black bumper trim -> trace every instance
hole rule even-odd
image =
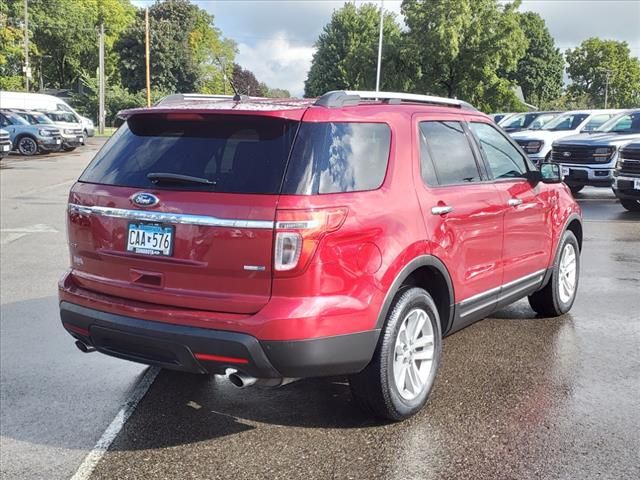
[[[251,335],[233,332],[170,324],[140,319],[104,312],[63,301],[60,305],[61,322],[77,329],[66,328],[70,334],[107,355],[146,364],[157,365],[165,368],[196,373],[210,373],[223,374],[227,368],[232,368],[257,378],[306,377],[352,374],[361,371],[371,360],[378,340],[379,330],[374,330],[345,335],[298,341],[260,341]],[[202,353],[249,360],[247,364],[197,360],[193,353]],[[89,332],[90,336],[86,337],[79,333],[78,328]]]

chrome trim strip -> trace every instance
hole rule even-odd
[[[259,220],[223,219],[210,216],[183,214],[137,210],[132,210],[109,207],[89,206],[78,205],[70,203],[68,206],[69,213],[74,213],[82,215],[93,215],[131,220],[146,221],[164,223],[192,225],[213,227],[236,228],[269,229],[274,229],[274,221]]]
[[[491,299],[478,305],[463,313],[459,316],[463,318],[484,308],[485,308],[495,302],[496,303],[508,297],[532,286],[544,278],[545,269],[543,269],[489,290],[473,296],[459,303],[461,307],[474,302],[492,294],[498,291],[503,290],[517,284],[532,279],[530,281],[515,290],[507,292],[503,295],[499,295],[496,299]]]

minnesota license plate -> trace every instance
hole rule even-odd
[[[174,236],[174,226],[169,226],[156,224],[137,222],[139,223],[129,223],[127,241],[127,251],[133,252],[138,254],[153,255],[170,256],[172,255]]]
[[[570,169],[567,167],[561,167],[561,174],[564,176],[569,176],[570,174]]]

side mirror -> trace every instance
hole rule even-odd
[[[549,184],[561,183],[563,180],[560,169],[560,165],[553,163],[542,163],[540,166],[540,170],[541,182]]]

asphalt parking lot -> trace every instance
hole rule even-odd
[[[13,155],[0,163],[1,222],[0,253],[1,318],[0,323],[0,477],[10,479],[66,479],[77,473],[76,479],[222,478],[485,479],[640,479],[640,215],[624,211],[609,190],[585,189],[579,198],[586,219],[580,291],[572,312],[558,319],[537,318],[524,300],[444,340],[443,364],[428,406],[417,416],[401,424],[380,423],[361,414],[353,404],[344,378],[304,380],[278,389],[235,389],[227,380],[164,372],[159,373],[147,391],[136,387],[142,378],[151,379],[155,373],[139,365],[96,354],[81,354],[59,324],[55,283],[68,265],[64,219],[67,190],[102,142],[91,138],[88,146],[75,152],[24,159]],[[145,394],[118,434],[91,473],[84,459],[132,396]]]

